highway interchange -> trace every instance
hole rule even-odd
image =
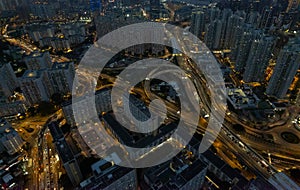
[[[237,135],[232,132],[232,124],[236,123],[243,124],[243,122],[238,119],[234,113],[229,114],[231,115],[226,115],[221,132],[219,133],[218,140],[224,145],[223,148],[229,150],[238,157],[238,160],[242,162],[242,165],[247,165],[250,170],[256,174],[268,179],[271,175],[275,173],[280,169],[291,168],[300,164],[300,150],[293,147],[293,145],[289,146],[285,144],[269,143],[250,135]],[[32,150],[33,168],[34,177],[32,181],[36,181],[38,185],[33,185],[32,189],[57,189],[58,185],[57,160],[55,156],[55,149],[48,143],[49,139],[49,132],[46,128],[41,130],[37,143]],[[210,95],[208,92],[206,81],[198,70],[188,57],[184,56],[175,56],[181,68],[185,68],[188,75],[194,82],[194,84],[198,92],[200,100],[200,106],[208,115],[211,111],[211,102]],[[6,40],[15,45],[18,45],[28,52],[32,52],[36,50],[36,48],[20,40],[10,38],[6,35]],[[170,108],[170,114],[173,119],[178,118],[178,108],[171,103],[166,101],[166,105]],[[160,97],[150,92],[150,82],[145,84],[144,92],[148,97],[150,99],[155,99]],[[205,131],[207,124],[205,120],[200,118],[202,124],[196,131],[202,135]],[[192,43],[182,38],[178,43],[184,51],[185,45],[185,43]],[[271,166],[268,159],[268,153],[272,153],[273,161]],[[84,83],[79,90],[83,93],[85,88]],[[86,76],[83,72],[82,76],[84,76],[87,82],[91,78]],[[226,108],[222,107],[218,107],[217,109],[226,111]],[[183,120],[188,121],[188,116],[184,116]],[[179,39],[178,34],[175,33],[174,38]],[[264,157],[263,157],[255,151],[263,153]],[[292,151],[293,155],[286,156]],[[43,170],[40,174],[41,167]],[[272,165],[277,167],[275,169]]]

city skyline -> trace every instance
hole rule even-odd
[[[300,0],[223,1],[211,0],[168,0],[0,0],[0,185],[2,189],[26,189],[30,190],[59,189],[125,189],[132,190],[169,189],[196,190],[213,189],[296,190],[300,188]]]

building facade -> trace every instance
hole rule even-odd
[[[81,113],[77,115],[80,116],[80,121],[84,121],[84,120],[88,121],[90,119],[88,114],[89,110],[90,109],[94,106],[96,106],[97,113],[100,114],[103,112],[107,112],[112,110],[111,103],[111,97],[110,92],[111,94],[111,89],[106,89],[98,90],[95,94],[95,102],[90,101],[90,99],[88,98],[79,97],[72,101],[72,100],[66,102],[62,104],[62,109],[64,114],[65,120],[66,118],[67,123],[73,126],[77,125],[74,117],[73,112],[72,103],[74,103],[78,106],[81,108],[79,109]]]
[[[274,47],[274,38],[270,36],[262,35],[263,36],[259,39],[253,41],[251,47],[247,61],[244,74],[242,79],[246,82],[264,82],[265,80],[265,73],[267,66],[268,68],[269,63]]]
[[[49,52],[42,53],[38,52],[34,52],[28,56],[25,57],[24,60],[28,70],[38,70],[42,69],[51,68],[52,63]]]
[[[25,98],[27,105],[31,106],[35,104],[39,103],[42,101],[49,101],[50,95],[48,90],[45,85],[45,81],[47,80],[44,70],[33,71],[31,70],[27,70],[21,78],[19,78],[20,87]]]
[[[10,63],[6,63],[4,64],[0,64],[0,96],[7,98],[7,97],[11,96],[16,88],[19,87],[18,81],[16,76]]]
[[[284,98],[298,70],[300,67],[300,39],[294,39],[288,43],[281,51],[276,62],[275,68],[268,85],[266,90],[266,94],[275,96],[279,98]]]
[[[51,69],[47,70],[47,76],[51,86],[48,88],[51,88],[51,95],[55,93],[68,94],[70,94],[72,91],[72,86],[75,74],[74,62],[64,62],[62,63],[55,63],[53,64]]]
[[[100,189],[107,190],[116,189],[129,190],[133,190],[137,189],[137,179],[136,170],[131,168],[127,168],[118,166],[121,160],[120,159],[116,153],[112,153],[104,159],[102,159],[91,166],[93,172],[93,176],[82,182],[80,185],[82,190],[95,190]]]
[[[203,37],[202,36],[202,34],[205,30],[205,26],[206,22],[205,21],[205,13],[201,10],[196,10],[192,12],[192,21],[190,31],[192,33],[199,38]]]
[[[19,135],[6,120],[2,119],[0,119],[0,142],[2,147],[4,147],[4,151],[5,151],[10,155],[12,155],[16,153],[21,150],[22,147],[25,143]]]

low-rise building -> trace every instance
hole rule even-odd
[[[234,108],[235,109],[242,109],[253,108],[257,108],[259,102],[259,98],[253,93],[251,88],[246,86],[242,87],[244,88],[237,88],[233,87],[233,88],[228,87],[227,90],[227,98],[230,103]]]

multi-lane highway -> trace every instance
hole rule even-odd
[[[52,143],[52,138],[48,129],[46,129],[44,134],[42,137],[40,148],[40,154],[39,152],[40,157],[40,161],[39,182],[39,189],[49,189],[47,190],[53,189],[57,189],[59,188],[58,183],[58,171],[59,167],[58,160],[56,154],[55,148]]]
[[[59,160],[56,150],[54,146],[52,137],[48,128],[49,123],[50,123],[57,120],[62,117],[61,113],[59,112],[60,110],[59,111],[52,115],[48,120],[41,131],[38,138],[38,143],[39,173],[38,180],[39,182],[38,189],[46,189],[50,190],[55,189],[59,189],[58,181],[59,177],[59,171],[60,167]]]
[[[32,147],[29,153],[31,161],[30,167],[28,173],[31,177],[30,178],[30,183],[29,189],[36,190],[55,189],[59,188],[58,184],[59,162],[55,149],[52,143],[52,139],[49,131],[47,127],[50,122],[57,119],[57,117],[62,117],[61,110],[58,110],[55,114],[51,115],[47,121],[40,130],[37,137],[32,143]]]

